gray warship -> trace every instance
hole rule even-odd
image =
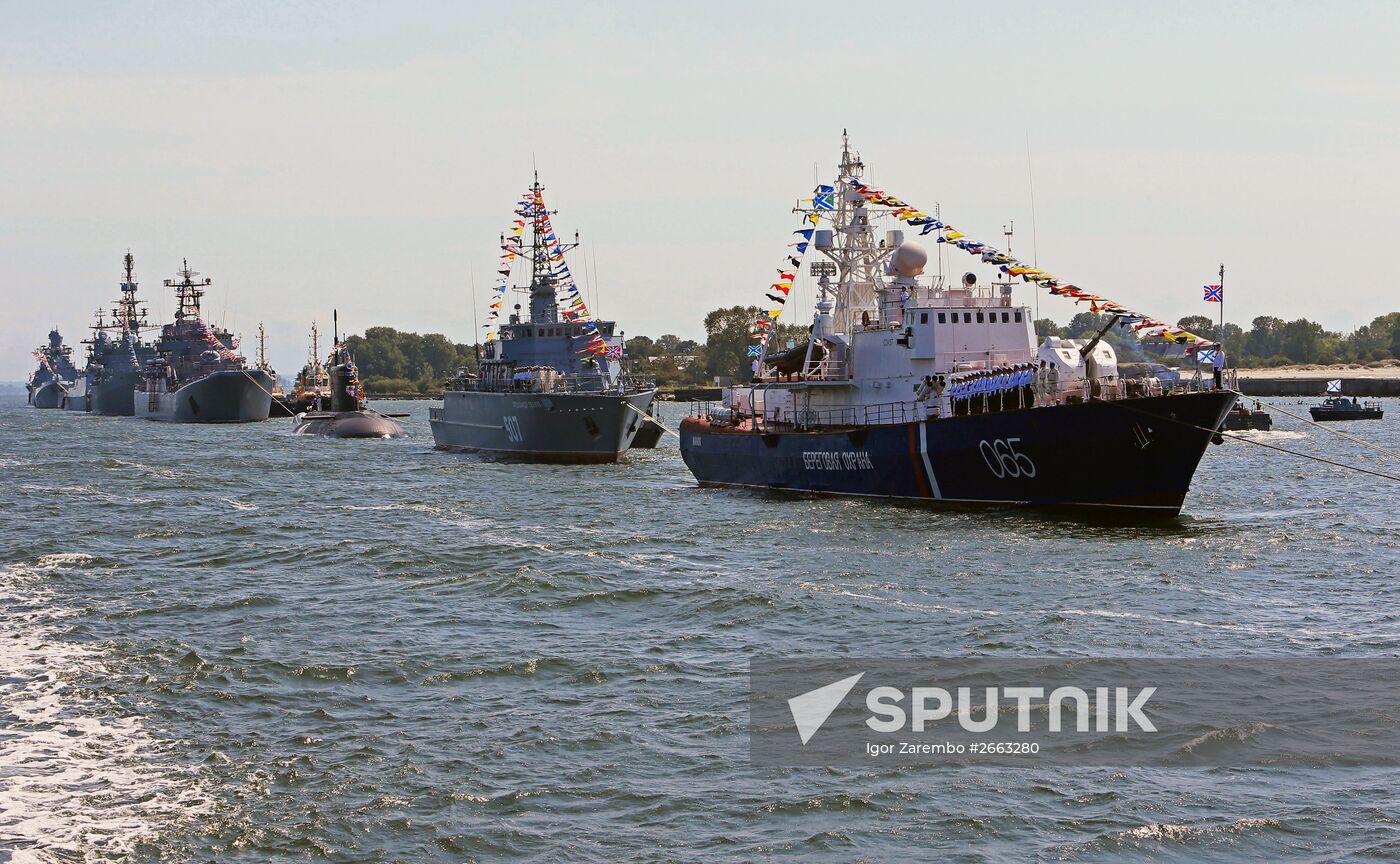
[[[71,360],[71,348],[64,345],[62,336],[56,327],[49,332],[47,344],[35,350],[33,354],[39,365],[27,383],[28,402],[36,408],[56,409],[63,407],[65,398],[74,387],[79,375]]]
[[[584,463],[616,463],[645,424],[656,393],[654,382],[622,373],[623,340],[614,322],[593,320],[569,271],[564,255],[579,243],[562,243],[555,233],[537,176],[521,201],[511,238],[502,237],[502,276],[493,305],[493,320],[500,311],[513,260],[529,257],[530,285],[513,289],[529,296],[529,317],[522,317],[520,303],[487,339],[477,374],[461,371],[447,383],[442,407],[430,408],[430,424],[438,450],[476,451],[540,461]],[[520,238],[528,229],[531,239],[527,250]]]
[[[267,420],[271,407],[274,378],[265,370],[250,366],[237,352],[238,342],[228,331],[209,326],[201,319],[200,298],[211,281],[190,270],[186,261],[175,279],[165,280],[165,285],[176,290],[177,304],[174,323],[164,325],[155,347],[156,357],[144,365],[134,394],[135,416],[152,420],[185,423],[241,423]]]
[[[139,387],[141,367],[156,356],[155,346],[141,340],[141,329],[149,329],[146,309],[139,306],[136,297],[137,283],[134,277],[134,258],[128,251],[123,259],[124,279],[120,284],[121,296],[112,310],[112,320],[104,323],[100,309],[97,315],[93,339],[89,341],[87,364],[81,380],[85,383],[82,394],[70,394],[65,408],[109,416],[132,416],[135,412],[134,391]]]

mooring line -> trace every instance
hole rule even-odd
[[[278,402],[286,410],[290,412],[292,410],[290,405],[284,400],[278,399],[272,391],[265,387],[248,373],[246,369],[239,369],[241,373],[271,397],[273,401]]]
[[[1346,439],[1366,447],[1377,450],[1395,459],[1400,460],[1400,453],[1343,432],[1330,426],[1293,413],[1279,406],[1270,404],[1268,408],[1279,412]],[[1239,391],[1231,389],[1242,398],[1249,398]]]
[[[1257,445],[1269,449],[1345,469],[1400,482],[1400,476],[1394,475],[1293,450],[1221,430],[1204,427],[1178,419],[1144,411],[1124,405],[1121,399],[1103,403],[1115,405],[1125,410],[1157,420],[1162,420],[1206,432]]]
[[[666,432],[673,435],[679,439],[680,437],[678,433],[672,430],[656,418],[633,405],[630,402],[624,401],[625,405],[638,413],[645,418],[655,423]]]

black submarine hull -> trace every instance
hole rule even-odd
[[[354,410],[337,412],[310,412],[297,415],[293,432],[299,435],[314,435],[336,438],[398,438],[408,436],[401,425],[387,416],[369,410]]]

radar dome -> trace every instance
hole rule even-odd
[[[923,273],[923,269],[928,260],[928,253],[922,246],[912,241],[905,241],[894,252],[891,263],[892,269],[897,276],[906,277],[916,277]]]

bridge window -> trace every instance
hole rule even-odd
[[[976,314],[976,319],[978,323],[984,323],[984,313],[979,310]]]
[[[920,324],[928,324],[928,313],[920,313]]]
[[[968,312],[963,312],[963,323],[971,323],[972,319],[972,313]]]
[[[937,321],[941,324],[946,323],[946,313],[940,311],[937,315]]]
[[[1014,314],[1014,321],[1017,323],[1022,323],[1022,312],[1018,309]]]
[[[1009,312],[1001,312],[1001,323],[1009,323]]]

